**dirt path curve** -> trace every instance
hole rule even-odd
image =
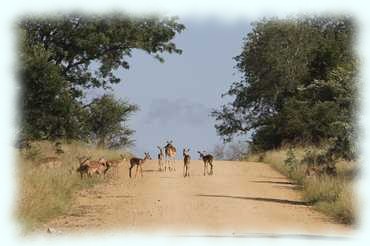
[[[269,233],[288,233],[339,234],[348,234],[352,231],[350,227],[336,223],[322,214],[317,212],[302,202],[296,186],[283,176],[266,164],[250,162],[215,161],[215,176],[203,176],[203,163],[198,160],[191,160],[191,178],[182,178],[182,161],[176,161],[176,172],[166,173],[157,171],[157,161],[153,160],[144,163],[144,177],[129,180],[128,175],[128,169],[126,165],[120,167],[119,175],[108,182],[78,193],[71,209],[67,215],[59,217],[44,226],[52,227],[63,232],[76,232],[96,230],[122,230],[128,232],[168,232],[178,234],[203,233],[207,234]]]

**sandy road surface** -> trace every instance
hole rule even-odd
[[[266,164],[246,162],[215,161],[215,176],[203,176],[203,163],[198,160],[191,160],[191,178],[182,177],[182,161],[176,161],[176,172],[166,173],[157,171],[157,161],[153,160],[144,164],[144,178],[129,179],[127,165],[120,166],[118,177],[113,178],[108,182],[78,193],[71,209],[66,215],[59,217],[48,223],[45,227],[52,227],[63,232],[74,232],[102,230],[120,230],[130,232],[168,232],[178,234],[204,233],[208,234],[255,233],[288,233],[335,234],[348,234],[352,231],[351,227],[335,223],[327,217],[313,210],[302,201],[296,186],[283,176]]]

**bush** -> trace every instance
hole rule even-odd
[[[295,170],[296,170],[298,163],[298,161],[294,154],[294,152],[292,148],[289,148],[287,152],[287,157],[284,161],[285,166],[289,174],[290,174]]]

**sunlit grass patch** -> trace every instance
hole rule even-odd
[[[103,177],[84,178],[82,181],[76,170],[79,165],[77,157],[82,156],[91,156],[92,160],[101,157],[109,159],[119,159],[121,154],[128,155],[119,151],[94,148],[85,144],[76,142],[63,144],[63,154],[56,156],[52,143],[46,141],[33,143],[31,149],[22,151],[17,157],[18,201],[16,215],[25,230],[30,230],[34,229],[41,224],[46,222],[50,219],[66,212],[70,208],[72,199],[75,192],[82,189],[92,187],[96,184],[104,181]],[[46,157],[55,156],[62,161],[62,166],[55,168],[46,168],[43,164],[41,160]]]
[[[300,162],[305,154],[304,147],[294,148],[294,154],[297,160],[293,168],[287,166],[286,164],[288,148],[285,148],[273,150],[262,153],[249,155],[247,158],[248,161],[259,161],[270,164],[281,173],[294,181],[301,186],[303,199],[312,204],[314,208],[330,216],[343,223],[351,224],[355,223],[355,210],[354,205],[355,201],[355,197],[353,193],[353,182],[356,177],[359,168],[356,162],[350,162],[341,160],[336,163],[337,171],[337,176],[329,176],[325,175],[319,176],[312,176],[308,177],[305,175],[306,165]]]

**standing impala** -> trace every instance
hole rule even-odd
[[[199,151],[198,152],[199,154],[201,159],[203,160],[204,164],[204,177],[206,173],[206,169],[208,169],[208,165],[210,165],[211,169],[210,172],[208,172],[209,175],[213,175],[213,156],[209,154],[204,154]]]
[[[163,161],[164,157],[163,148],[162,148],[159,146],[156,147],[159,149],[158,159],[159,171],[162,171],[163,169]]]
[[[165,167],[165,172],[166,170],[167,165],[170,172],[172,170],[175,171],[175,167],[174,163],[175,163],[176,152],[176,148],[173,146],[172,141],[167,141],[167,145],[163,148],[165,148],[166,164]]]
[[[149,153],[145,152],[145,155],[143,159],[135,157],[134,157],[130,159],[129,175],[130,179],[132,177],[131,172],[132,169],[135,165],[136,167],[136,169],[135,176],[136,178],[138,170],[140,167],[140,171],[142,178],[143,176],[142,168],[142,164],[144,164],[147,159],[151,159]]]
[[[189,167],[190,169],[190,158],[191,160],[190,154],[190,150],[189,148],[187,149],[184,148],[183,150],[184,164],[184,177],[190,176]]]

